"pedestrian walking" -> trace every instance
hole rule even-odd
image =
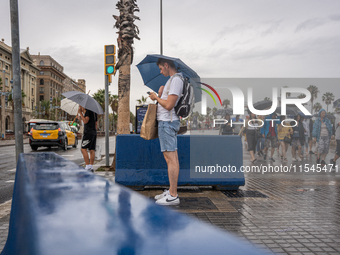
[[[179,163],[177,149],[177,133],[180,127],[180,122],[179,118],[176,114],[174,108],[177,104],[183,91],[183,85],[182,74],[178,73],[173,61],[165,59],[159,58],[156,65],[160,68],[160,73],[166,77],[170,75],[170,79],[167,82],[160,97],[155,93],[150,93],[150,98],[158,102],[157,110],[158,132],[161,150],[164,156],[168,169],[168,175],[170,186],[169,190],[165,190],[162,194],[155,196],[156,203],[162,205],[178,205],[180,202],[177,192],[178,179],[179,173]]]
[[[227,123],[220,126],[219,135],[233,135],[234,131],[234,127],[231,126],[231,119],[229,114],[228,112],[225,116],[225,118],[227,121]]]
[[[287,118],[284,116],[280,116],[280,125],[279,123],[277,128],[278,134],[278,138],[282,148],[282,152],[280,155],[282,161],[287,162],[287,156],[286,154],[291,141],[291,136],[293,133],[292,127],[288,124],[286,123],[283,127],[282,122]]]
[[[242,129],[242,125],[236,124],[234,125],[233,126],[233,133],[234,135],[238,135],[241,129]],[[233,123],[240,122],[240,115],[236,115],[235,121],[233,121]]]
[[[263,152],[265,143],[265,138],[262,137],[262,134],[261,137],[257,140],[256,151],[257,149],[257,154],[258,156],[262,156],[263,158],[264,154]],[[264,116],[262,116],[258,115],[257,117],[258,119],[263,121],[262,123],[260,120],[260,126],[264,124]],[[263,125],[260,129],[261,134],[263,133],[261,132],[263,128]]]
[[[302,144],[304,144],[304,139],[305,139],[304,135],[304,131],[301,115],[300,116],[299,114],[294,117],[295,122],[293,121],[291,122],[291,126],[293,126],[293,130],[291,146],[292,157],[292,161],[302,161],[302,157],[301,152],[302,148]]]
[[[264,124],[262,129],[261,130],[262,137],[265,138],[265,142],[264,155],[263,159],[266,160],[267,154],[269,147],[271,147],[271,155],[269,159],[270,161],[275,162],[274,158],[273,157],[275,150],[275,148],[278,148],[279,144],[277,136],[278,132],[277,131],[277,126],[279,119],[278,120],[277,115],[275,112],[265,118]]]
[[[86,165],[84,169],[94,172],[93,167],[95,156],[96,141],[97,135],[97,114],[79,105],[77,118],[84,123],[84,129],[81,147],[81,151]],[[89,151],[90,156],[89,158],[88,152]]]
[[[340,156],[340,108],[336,108],[335,123],[334,122],[335,130],[336,148],[335,154],[334,158],[333,158],[330,160],[331,168],[334,168],[337,160]]]
[[[302,155],[306,156],[307,158],[312,150],[312,140],[310,132],[310,119],[304,118],[302,122],[303,123],[304,131],[305,140],[304,145],[304,149],[302,151]]]
[[[332,135],[332,126],[331,122],[328,118],[324,117],[326,116],[326,111],[323,109],[321,109],[318,114],[318,118],[314,122],[312,135],[315,142],[316,140],[317,144],[317,158],[316,163],[322,165],[323,167],[326,163],[325,164],[325,159],[329,151],[330,141],[330,139]]]
[[[258,123],[256,115],[254,113],[250,113],[250,120],[245,122],[245,127],[242,128],[240,132],[240,134],[241,136],[244,131],[246,134],[246,136],[248,145],[248,149],[247,149],[251,157],[251,162],[253,163],[257,160],[255,157],[256,146],[258,137],[257,136],[256,132],[259,132],[259,123]]]

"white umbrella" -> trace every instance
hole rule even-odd
[[[78,112],[79,104],[78,104],[75,102],[66,98],[65,98],[61,100],[61,104],[60,109],[61,109],[68,113],[68,114],[76,116]]]
[[[101,107],[97,101],[90,96],[84,93],[77,91],[68,91],[61,94],[70,100],[75,102],[77,103],[86,109],[94,112],[98,114],[104,114],[104,113]]]

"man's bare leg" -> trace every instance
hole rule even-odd
[[[90,150],[90,165],[93,165],[94,164],[95,156],[95,150]]]
[[[175,151],[167,151],[163,152],[164,157],[167,163],[168,169],[168,175],[170,186],[169,191],[171,196],[176,197],[177,195],[177,187],[179,172],[179,166],[178,155],[177,150]]]
[[[89,165],[90,163],[88,154],[87,149],[81,149],[82,154],[86,165]]]

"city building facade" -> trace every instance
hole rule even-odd
[[[25,50],[20,50],[21,56],[21,76],[22,100],[22,121],[24,132],[28,132],[28,121],[33,118],[40,118],[58,120],[66,119],[67,114],[59,108],[62,93],[68,91],[80,91],[86,94],[86,81],[83,79],[74,80],[64,73],[64,67],[55,60],[50,55],[31,55],[28,46]],[[14,106],[12,98],[13,78],[12,55],[12,48],[6,44],[4,38],[0,42],[0,103],[0,138],[5,136],[6,130],[10,130],[14,131]]]
[[[1,137],[5,134],[5,130],[14,130],[14,101],[11,93],[13,86],[12,79],[13,81],[12,52],[12,48],[6,44],[4,38],[0,42],[0,69],[1,73],[0,75],[2,82],[0,91],[2,92],[0,103],[1,108],[0,113],[0,121],[1,119],[0,131]],[[25,129],[27,120],[31,118],[32,114],[35,110],[36,102],[37,80],[37,75],[40,70],[33,62],[34,62],[29,52],[28,46],[25,50],[20,50],[21,60],[20,58],[21,68],[21,76],[22,100],[22,123]]]

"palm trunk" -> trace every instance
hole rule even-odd
[[[130,47],[124,47],[125,50],[128,50],[126,58],[122,64],[119,69],[118,92],[118,98],[119,102],[118,107],[117,133],[118,134],[129,134],[130,132],[129,124],[130,122],[130,74],[131,58],[131,54]]]

